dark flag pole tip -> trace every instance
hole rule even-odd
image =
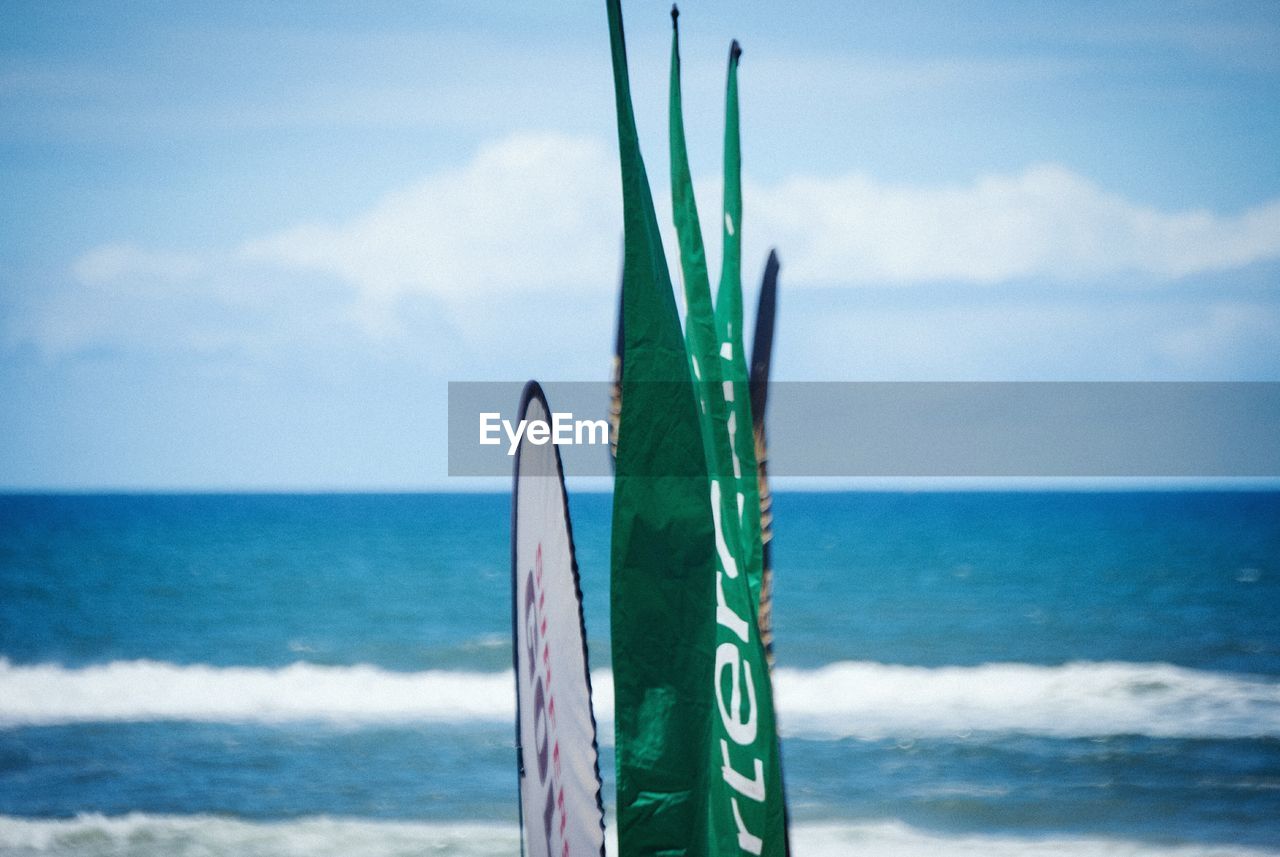
[[[675,25],[680,13],[679,12],[678,5],[673,3],[671,10],[671,17],[674,25]]]
[[[731,61],[737,61],[740,57],[742,53],[742,49],[738,41],[735,39],[731,41],[730,52],[730,57]]]

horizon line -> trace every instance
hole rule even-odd
[[[1173,492],[1280,492],[1280,477],[790,477],[773,480],[772,493],[1096,493],[1119,492],[1144,493]],[[511,477],[464,477],[416,484],[354,485],[264,485],[62,484],[42,485],[0,484],[0,496],[105,495],[126,496],[132,495],[177,496],[254,495],[293,496],[483,494],[511,494]],[[574,493],[611,494],[613,477],[601,476],[578,477],[566,477],[566,488]]]

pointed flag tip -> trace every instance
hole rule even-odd
[[[677,20],[679,16],[679,10],[677,4],[673,3],[671,10],[671,17],[674,25]]]
[[[730,58],[734,61],[738,60],[742,53],[741,47],[738,41],[734,39],[731,44],[730,51]]]

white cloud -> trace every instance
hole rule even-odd
[[[746,265],[749,272],[771,244],[781,248],[792,285],[899,284],[921,282],[996,283],[1033,277],[1072,282],[1134,273],[1166,280],[1280,258],[1280,199],[1231,216],[1204,211],[1163,211],[1125,199],[1060,166],[1043,165],[1012,175],[983,176],[966,185],[927,187],[887,184],[864,175],[798,176],[773,184],[748,183],[745,194]],[[385,199],[345,224],[304,224],[245,245],[245,258],[332,276],[352,284],[366,300],[385,302],[403,294],[426,293],[458,306],[500,294],[599,287],[617,266],[620,223],[617,168],[612,148],[591,140],[551,135],[519,135],[485,147],[466,166],[434,175]],[[699,184],[708,249],[719,248],[719,181]],[[676,268],[665,187],[656,181],[654,188],[672,267]],[[651,157],[651,176],[662,176],[665,157]]]
[[[791,282],[854,283],[906,283],[930,281],[993,283],[1035,277],[1064,281],[1137,273],[1165,279],[1239,267],[1280,256],[1280,199],[1230,217],[1203,211],[1165,212],[1129,201],[1060,166],[1035,166],[1017,175],[981,177],[969,185],[925,188],[889,185],[864,176],[850,175],[821,179],[800,176],[772,186],[753,186],[744,193],[748,231],[784,248]]]
[[[552,135],[520,135],[483,147],[467,165],[431,176],[378,202],[371,210],[338,225],[305,224],[248,243],[240,250],[244,259],[328,275],[349,282],[367,300],[381,304],[406,294],[427,294],[456,305],[487,301],[499,295],[601,286],[601,273],[616,269],[620,242],[618,170],[610,150],[595,141]]]
[[[147,250],[130,244],[109,244],[94,248],[86,253],[75,262],[72,269],[74,276],[83,284],[94,286],[146,280],[180,281],[192,279],[201,271],[201,261],[192,254],[164,251]]]

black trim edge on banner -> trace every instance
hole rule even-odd
[[[564,519],[568,541],[571,570],[577,602],[584,668],[584,677],[587,690],[592,731],[593,766],[596,780],[596,800],[600,815],[601,832],[605,830],[602,780],[599,763],[598,725],[595,717],[582,592],[567,491],[565,484],[562,460],[558,448],[553,444],[556,466],[565,513]],[[517,584],[518,575],[517,560],[518,510],[520,461],[523,443],[516,448],[512,479],[511,522],[511,567],[512,643],[513,669],[516,697],[515,738],[521,854],[524,855],[524,836],[522,791],[523,767],[523,749],[521,741],[519,674]],[[549,416],[552,412],[542,389],[537,380],[529,380],[523,388],[517,414],[517,421],[525,420],[529,403],[536,399]],[[605,843],[602,835],[600,855],[605,857]]]
[[[764,422],[775,325],[777,298],[777,285],[780,263],[775,249],[771,249],[767,259],[759,293],[755,326],[749,365],[749,396],[751,405],[754,431],[760,431]]]

